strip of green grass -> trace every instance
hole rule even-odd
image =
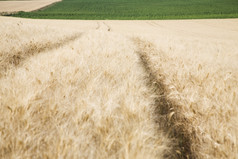
[[[139,19],[143,20],[150,19],[183,19],[218,18],[238,18],[238,0],[64,0],[51,6],[44,9],[28,13],[26,12],[20,12],[11,16],[19,17],[34,18],[45,19],[129,19],[127,20]]]

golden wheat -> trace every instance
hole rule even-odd
[[[45,158],[150,158],[160,158],[164,156],[165,151],[169,151],[168,145],[169,141],[163,133],[158,131],[157,127],[154,123],[152,114],[153,110],[151,100],[153,93],[146,87],[144,79],[143,70],[139,64],[137,55],[133,53],[133,46],[128,39],[115,35],[98,31],[98,32],[85,33],[80,39],[63,47],[29,57],[22,65],[7,71],[5,77],[0,80],[1,118],[1,158],[32,158],[36,157]]]
[[[155,46],[149,42],[137,40],[139,50],[143,50],[143,54],[147,56],[149,68],[154,72],[157,77],[157,80],[163,82],[166,88],[166,97],[177,104],[174,108],[178,112],[183,115],[186,120],[182,120],[178,117],[174,117],[175,125],[180,126],[185,130],[184,133],[191,138],[191,150],[197,158],[237,158],[238,148],[237,144],[238,128],[238,100],[237,96],[238,84],[238,71],[237,62],[234,58],[236,51],[230,52],[215,52],[208,55],[208,51],[212,51],[211,47],[204,53],[194,54],[197,45],[201,45],[202,41],[198,44],[190,41],[182,43],[178,41],[175,43],[181,47],[186,46],[186,50],[182,50],[172,48],[163,50],[160,46],[160,50]],[[223,47],[223,44],[216,43],[217,47]],[[194,48],[188,49],[191,44]],[[204,51],[206,46],[204,43]]]
[[[238,65],[237,30],[233,27],[237,20],[222,20],[223,24],[217,26],[217,22],[212,20],[196,21],[72,21],[30,20],[25,19],[0,17],[0,115],[0,158],[149,158],[238,158],[238,100],[237,96],[238,84]],[[194,30],[194,25],[200,26],[201,30]],[[217,27],[212,33],[211,25]],[[187,32],[182,29],[188,25]],[[59,25],[63,27],[54,26]]]

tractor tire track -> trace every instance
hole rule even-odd
[[[107,31],[111,31],[111,27],[106,23],[104,21],[103,24],[107,27]]]
[[[19,66],[22,62],[33,56],[42,52],[51,50],[56,49],[65,45],[81,37],[82,33],[77,33],[77,34],[69,36],[68,36],[57,41],[48,41],[40,43],[36,43],[30,42],[23,46],[23,48],[16,50],[11,51],[13,52],[2,52],[1,51],[0,56],[4,56],[0,58],[1,59],[0,64],[0,79],[8,69]]]
[[[151,21],[147,22],[146,23],[150,26],[157,27],[157,25],[153,22],[149,22]]]
[[[97,22],[97,25],[96,30],[100,29],[101,25],[100,27],[100,22]]]
[[[167,77],[158,78],[156,70],[153,70],[152,65],[148,56],[150,50],[145,48],[147,44],[150,48],[153,44],[145,42],[139,39],[133,39],[134,42],[137,48],[136,54],[138,55],[145,72],[146,76],[145,77],[147,81],[147,86],[157,95],[154,99],[154,109],[155,123],[159,125],[159,129],[163,131],[164,133],[168,135],[171,141],[172,145],[170,145],[172,148],[171,152],[166,152],[164,157],[167,158],[189,159],[193,159],[197,158],[196,151],[197,149],[192,146],[193,142],[197,139],[195,131],[191,132],[193,133],[188,132],[188,127],[192,127],[190,123],[179,109],[180,106],[173,101],[170,100],[167,96],[168,94],[166,86],[163,79]]]

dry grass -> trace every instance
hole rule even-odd
[[[0,17],[1,22],[0,29],[0,134],[0,158],[149,158],[238,158],[238,152],[238,110],[237,106],[238,100],[237,94],[238,86],[238,55],[235,35],[236,31],[226,28],[232,35],[218,34],[213,38],[205,39],[198,34],[197,38],[191,38],[190,35],[183,37],[177,36],[166,36],[168,32],[155,36],[163,27],[152,30],[154,26],[149,26],[147,22],[123,22],[119,31],[119,21],[100,22],[72,21],[48,21],[38,21]],[[63,24],[64,29],[51,26]],[[145,25],[149,28],[142,33],[135,33],[143,31]],[[132,29],[136,24],[142,24],[137,28]],[[225,39],[220,39],[219,35],[224,35]],[[127,33],[131,28],[131,35]],[[160,23],[173,23],[168,21]],[[123,31],[127,36],[123,35]],[[191,35],[195,35],[194,31]]]

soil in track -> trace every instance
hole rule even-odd
[[[193,159],[197,158],[196,153],[192,147],[192,141],[196,139],[195,130],[192,134],[187,131],[187,126],[190,125],[182,113],[178,110],[179,105],[167,98],[167,94],[168,95],[166,86],[164,83],[163,78],[167,78],[162,76],[159,80],[155,74],[159,72],[154,71],[151,65],[149,57],[147,55],[149,50],[145,47],[154,47],[152,43],[145,42],[137,38],[133,40],[136,46],[137,44],[137,49],[136,53],[139,57],[141,61],[141,65],[143,66],[145,72],[145,76],[147,80],[147,86],[153,90],[156,95],[153,102],[154,109],[155,123],[159,125],[159,129],[163,131],[168,135],[173,144],[171,145],[172,149],[172,152],[165,153],[165,158],[169,158],[174,159],[172,158],[183,159]],[[151,49],[152,50],[155,48]]]

